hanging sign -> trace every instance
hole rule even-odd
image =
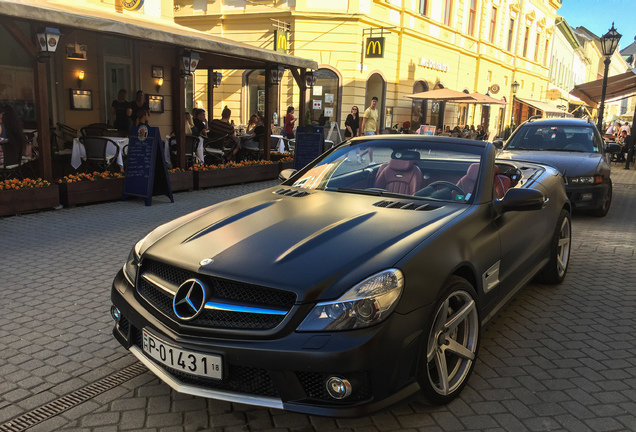
[[[140,9],[144,4],[144,0],[120,0],[120,3],[122,7],[126,10],[131,11],[136,11]]]
[[[274,51],[285,53],[289,52],[288,51],[288,44],[289,32],[279,30],[275,30],[274,35]]]
[[[383,37],[371,37],[366,39],[365,50],[365,58],[384,58],[385,38]]]

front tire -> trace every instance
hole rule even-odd
[[[562,283],[566,275],[569,263],[571,242],[571,222],[570,213],[566,210],[561,210],[553,236],[550,249],[550,256],[549,261],[542,270],[540,276],[541,281],[548,284],[558,284]]]
[[[451,276],[444,286],[442,294],[434,309],[433,317],[427,328],[428,337],[422,349],[418,373],[418,381],[423,393],[430,402],[436,404],[445,404],[456,398],[467,383],[475,364],[480,338],[480,323],[476,292],[470,283],[461,277]]]
[[[611,205],[612,199],[612,185],[611,181],[610,181],[608,190],[603,200],[602,205],[598,208],[592,211],[592,215],[598,217],[602,217],[606,216],[609,211]]]

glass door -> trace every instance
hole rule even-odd
[[[111,62],[107,61],[105,64],[105,77],[106,97],[105,101],[107,105],[106,110],[107,116],[107,123],[113,125],[115,121],[115,114],[112,113],[110,108],[113,101],[117,99],[118,93],[121,88],[127,90],[128,95],[127,100],[130,101],[134,98],[134,91],[131,91],[130,86],[131,78],[130,70],[131,68],[129,64],[123,63]]]

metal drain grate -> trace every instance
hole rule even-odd
[[[55,416],[109,390],[114,388],[140,375],[148,370],[142,363],[138,362],[126,368],[66,395],[24,414],[6,423],[0,425],[0,432],[20,432],[34,426]]]

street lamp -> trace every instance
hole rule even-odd
[[[616,49],[621,36],[614,27],[614,23],[612,23],[611,29],[604,35],[600,38],[602,53],[605,57],[604,62],[605,66],[603,79],[601,100],[597,123],[597,127],[600,132],[603,133],[602,126],[603,126],[604,108],[604,104],[606,91],[608,71],[612,55]]]
[[[510,125],[511,133],[512,133],[514,125],[515,102],[515,96],[519,89],[520,85],[516,80],[511,84],[512,96],[511,121]]]

